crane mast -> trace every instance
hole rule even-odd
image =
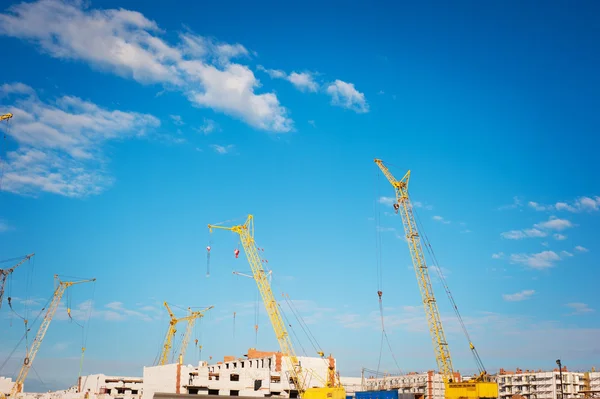
[[[300,398],[307,399],[346,399],[346,394],[345,389],[340,386],[329,386],[321,388],[307,388],[306,383],[302,377],[302,370],[295,352],[289,335],[286,328],[277,302],[273,294],[269,280],[263,266],[254,238],[254,228],[253,215],[249,214],[244,224],[230,227],[209,224],[208,227],[211,232],[213,228],[218,229],[228,230],[238,234],[243,247],[257,285],[280,347],[283,356],[286,360],[291,376],[292,383],[294,384]]]
[[[463,329],[469,340],[469,345],[474,354],[480,369],[480,375],[476,380],[465,383],[454,382],[454,372],[448,344],[443,328],[437,304],[432,287],[430,277],[411,204],[408,193],[408,185],[410,177],[410,169],[400,181],[396,179],[379,158],[374,160],[394,189],[396,200],[394,207],[401,216],[408,245],[421,294],[439,371],[442,375],[445,384],[446,398],[456,399],[461,398],[498,398],[498,388],[497,383],[486,381],[487,374],[476,350],[469,337],[463,324]],[[458,309],[451,298],[457,313]],[[445,287],[450,297],[449,290]]]
[[[8,269],[0,269],[0,304],[0,308],[1,308],[3,300],[5,288],[5,284],[8,276],[18,267],[35,255],[35,253],[30,253],[32,254],[27,255],[16,264],[10,268]]]
[[[213,305],[200,311],[192,311],[188,307],[189,315],[181,318],[176,318],[166,301],[164,305],[169,313],[170,319],[169,327],[165,339],[159,361],[159,365],[165,365],[168,361],[168,356],[171,350],[174,337],[176,333],[176,325],[180,322],[187,321],[188,325],[185,333],[180,352],[180,359],[183,360],[193,325],[196,319],[203,317],[205,312],[213,308]]]
[[[60,281],[56,274],[55,278],[58,283],[49,306],[35,338],[24,360],[23,365],[20,370],[19,374],[9,394],[11,398],[15,398],[16,394],[21,392],[23,384],[32,365],[34,359],[41,345],[43,339],[47,331],[51,321],[60,303],[62,297],[66,289],[74,285],[88,282],[92,282],[96,280],[96,278],[78,281]]]
[[[182,362],[184,359],[185,353],[187,349],[193,328],[195,324],[196,320],[204,316],[204,313],[208,310],[213,308],[213,305],[201,311],[191,311],[190,309],[190,314],[187,318],[188,322],[182,343],[182,346],[180,350],[180,361]]]
[[[254,237],[254,230],[253,215],[248,215],[246,222],[244,224],[231,227],[226,227],[208,224],[209,230],[216,229],[220,229],[229,230],[239,235],[243,247],[249,263],[251,267],[254,279],[257,285],[267,312],[271,322],[282,353],[287,360],[288,364],[288,368],[292,375],[291,378],[299,394],[302,395],[304,388],[304,381],[301,380],[301,369],[290,338],[284,323],[282,316],[263,267],[262,262],[255,244]]]

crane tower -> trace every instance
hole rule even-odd
[[[469,342],[469,346],[475,358],[480,374],[475,378],[466,382],[455,381],[455,376],[448,344],[445,335],[436,301],[431,283],[427,266],[408,192],[408,184],[410,177],[410,169],[401,180],[397,180],[379,158],[374,160],[394,189],[396,200],[394,207],[396,212],[400,213],[404,228],[405,234],[421,294],[422,300],[425,310],[432,340],[438,368],[442,375],[445,387],[445,398],[450,399],[498,398],[498,384],[491,381],[471,340],[449,290],[445,287]]]

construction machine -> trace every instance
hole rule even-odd
[[[10,268],[6,269],[0,269],[0,308],[1,308],[3,300],[5,290],[5,286],[8,276],[12,274],[14,270],[25,262],[32,258],[36,254],[32,253],[23,257],[20,261]],[[10,303],[10,296],[9,298],[9,305]]]
[[[396,179],[380,159],[374,159],[375,162],[393,187],[395,192],[395,199],[394,208],[396,213],[400,213],[404,228],[405,235],[408,245],[421,294],[433,343],[437,364],[445,385],[445,399],[465,399],[498,398],[498,385],[490,377],[485,369],[477,351],[471,340],[449,290],[442,278],[442,282],[469,343],[470,348],[476,361],[479,373],[476,377],[464,382],[460,382],[460,376],[453,369],[449,348],[442,325],[441,319],[432,287],[418,230],[408,192],[408,186],[410,175],[410,169],[400,181]]]
[[[332,358],[329,359],[328,371],[328,377],[324,387],[308,387],[301,367],[285,325],[277,302],[274,297],[269,280],[262,264],[263,263],[254,239],[254,228],[253,215],[248,215],[247,219],[244,224],[228,227],[208,224],[209,231],[216,229],[228,230],[238,234],[257,285],[280,347],[281,353],[286,360],[290,376],[290,387],[295,387],[300,398],[305,399],[346,399],[346,391],[335,378],[334,363]]]
[[[56,282],[58,283],[54,292],[51,302],[46,311],[44,318],[41,323],[36,336],[32,344],[27,353],[17,378],[8,396],[12,399],[14,399],[18,393],[22,392],[23,385],[37,353],[54,315],[60,303],[62,297],[66,289],[74,285],[88,282],[92,282],[96,280],[95,278],[91,279],[75,281],[60,281],[58,275],[54,276]]]
[[[171,350],[174,337],[176,333],[176,325],[180,322],[188,321],[188,323],[184,335],[178,361],[182,364],[193,328],[196,320],[204,316],[206,312],[215,306],[211,306],[199,311],[193,311],[188,306],[188,315],[180,318],[175,317],[175,316],[166,302],[163,303],[169,313],[170,319],[169,327],[165,338],[159,361],[159,365],[163,365],[167,364],[169,354]]]

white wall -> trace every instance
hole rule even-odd
[[[170,393],[175,393],[177,388],[177,371],[178,363],[148,367],[144,367],[143,372],[143,382],[144,380],[142,399],[152,399],[155,392]],[[179,391],[181,393],[187,393],[186,389],[182,387],[188,384],[189,373],[194,371],[194,367],[190,365],[181,365]]]
[[[93,374],[95,375],[82,376],[80,383],[80,392],[85,393],[89,392],[90,395],[96,395],[100,394],[100,390],[104,389],[104,393],[111,397],[116,397],[137,399],[141,396],[143,388],[142,378],[137,377],[107,376],[103,374]],[[122,393],[117,392],[120,389]]]
[[[350,395],[357,391],[362,391],[363,389],[361,382],[362,384],[362,378],[360,377],[340,377],[340,381],[343,387],[345,388],[347,395]]]
[[[12,388],[14,384],[14,383],[11,378],[5,377],[1,377],[0,375],[0,393],[7,394],[9,393]]]

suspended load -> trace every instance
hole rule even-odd
[[[239,249],[236,248],[234,251],[235,258],[238,258],[240,252]]]

